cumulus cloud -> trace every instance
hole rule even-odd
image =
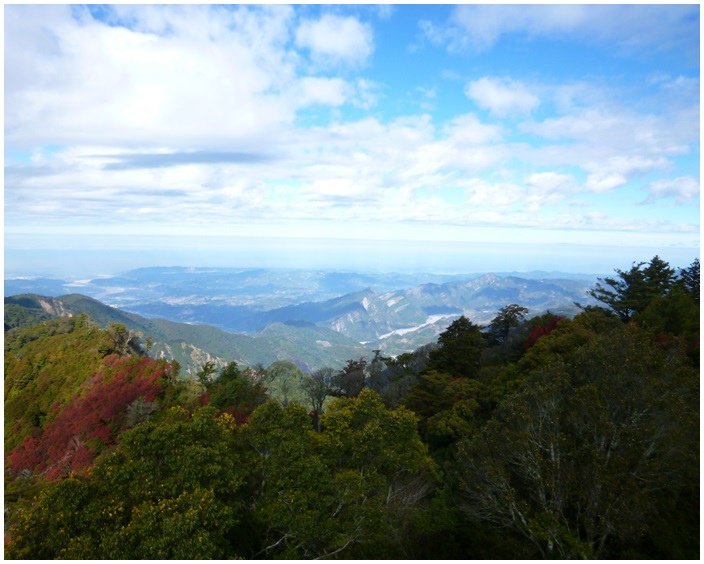
[[[344,17],[325,13],[320,19],[314,20],[306,19],[301,22],[295,34],[296,45],[309,50],[314,63],[326,66],[344,65],[357,66],[363,65],[371,55],[373,51],[373,33],[370,26],[351,16]]]
[[[698,104],[689,99],[680,104],[669,100],[648,111],[635,111],[612,100],[605,100],[596,95],[597,102],[584,107],[568,107],[563,113],[540,120],[525,120],[518,125],[518,130],[542,138],[545,143],[515,148],[515,155],[536,165],[555,167],[578,167],[587,174],[584,189],[591,192],[607,192],[625,185],[632,180],[653,171],[665,170],[673,165],[673,158],[691,154],[691,147],[699,139]]]
[[[512,218],[511,223],[518,225],[533,225],[533,221],[543,221],[545,209],[560,205],[572,195],[580,192],[580,185],[572,175],[553,171],[546,171],[528,175],[520,181],[515,182],[499,180],[493,181],[477,177],[469,179],[462,184],[468,197],[468,203],[472,206],[490,210],[499,215],[506,214]]]
[[[480,108],[488,110],[492,115],[503,117],[513,114],[528,114],[538,107],[540,101],[524,84],[508,79],[498,79],[487,77],[483,77],[467,84],[464,91],[466,95],[476,103]]]
[[[102,142],[122,146],[168,146],[191,149],[195,146],[217,148],[226,142],[250,151],[253,143],[268,145],[267,140],[293,125],[297,111],[308,104],[337,106],[346,103],[355,89],[339,77],[300,76],[301,57],[287,42],[295,21],[290,7],[120,6],[107,9],[106,20],[125,25],[109,25],[82,8],[16,6],[6,14],[6,39],[14,48],[6,50],[5,140],[14,146]],[[332,28],[329,19],[310,23],[308,39],[314,52],[352,63],[366,57],[370,48],[365,26],[343,18],[336,44],[327,47],[323,35]],[[354,42],[355,31],[360,31],[362,40]]]

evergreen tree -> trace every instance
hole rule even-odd
[[[487,329],[486,334],[490,345],[500,344],[505,341],[511,329],[520,325],[528,313],[529,309],[516,304],[511,304],[500,309],[496,316],[491,322]]]
[[[374,391],[364,389],[357,397],[333,400],[323,417],[323,432],[316,433],[304,408],[296,403],[283,407],[275,401],[268,402],[255,411],[242,432],[252,449],[250,466],[257,477],[257,495],[252,511],[259,528],[261,548],[253,557],[312,559],[339,557],[358,558],[403,557],[403,534],[413,509],[429,492],[434,482],[435,467],[418,435],[414,415],[405,409],[389,410]]]
[[[696,303],[699,304],[700,286],[700,265],[698,257],[688,268],[681,270],[678,280],[679,285],[683,288],[686,293],[691,296]]]
[[[428,369],[446,372],[453,376],[475,377],[478,371],[479,362],[482,352],[486,346],[486,342],[481,332],[480,327],[471,322],[468,318],[462,316],[450,324],[450,327],[438,337],[439,348],[430,352],[430,361],[428,365]]]
[[[356,397],[364,389],[366,382],[366,370],[367,362],[365,358],[361,357],[357,360],[351,359],[347,361],[346,366],[335,376],[333,381],[334,385],[333,395],[340,397]]]
[[[664,261],[656,255],[648,264],[642,262],[634,264],[629,271],[614,270],[618,274],[617,278],[600,278],[595,288],[589,291],[590,295],[607,306],[616,313],[622,321],[628,322],[639,312],[643,311],[653,299],[667,294],[675,281],[675,271]]]
[[[605,333],[584,332],[585,325],[578,320],[542,339],[554,352],[546,357],[537,344],[526,356],[541,355],[539,366],[522,376],[519,391],[505,398],[488,424],[474,437],[459,444],[458,463],[466,511],[476,518],[515,530],[536,546],[545,558],[598,558],[618,556],[620,547],[637,541],[655,519],[664,500],[691,486],[691,468],[698,465],[698,377],[681,356],[653,348],[648,334],[637,327],[618,325]],[[571,333],[582,346],[564,348],[566,334]]]

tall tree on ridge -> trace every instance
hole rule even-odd
[[[633,265],[629,271],[614,270],[618,274],[618,278],[600,278],[595,288],[589,291],[590,295],[607,306],[616,313],[622,321],[627,322],[633,319],[634,315],[644,310],[652,300],[667,293],[673,285],[675,278],[675,271],[664,261],[656,255],[647,265],[643,262]]]

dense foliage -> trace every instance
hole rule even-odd
[[[20,445],[11,451],[9,465],[14,474],[26,471],[53,479],[71,473],[80,472],[90,466],[96,455],[115,443],[118,433],[146,419],[155,408],[156,401],[163,391],[167,363],[146,358],[132,357],[122,357],[112,354],[105,358],[101,371],[85,382],[81,394],[76,394],[66,406],[55,405],[52,410],[58,412],[49,422],[26,437]]]
[[[100,367],[104,355],[101,351],[107,348],[110,337],[107,332],[102,331],[85,316],[47,321],[24,329],[10,331],[5,336],[4,365],[5,417],[5,452],[13,448],[35,429],[41,428],[59,413],[59,406],[65,405],[82,390],[84,385]]]
[[[571,320],[548,313],[530,319],[522,306],[509,303],[485,329],[461,316],[431,345],[401,356],[350,359],[342,370],[322,369],[308,376],[286,361],[248,368],[206,362],[195,377],[179,378],[177,366],[147,357],[133,346],[130,331],[118,325],[102,331],[85,317],[49,321],[5,335],[5,445],[6,557],[34,559],[339,558],[373,559],[699,558],[699,262],[678,271],[657,258],[599,282],[593,294],[605,307],[585,309]]]

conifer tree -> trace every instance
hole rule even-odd
[[[679,277],[678,282],[685,292],[691,296],[698,305],[699,303],[700,281],[700,267],[699,260],[697,257],[687,269],[682,269]]]
[[[634,315],[644,310],[653,299],[667,294],[675,281],[675,271],[668,264],[656,255],[648,264],[642,262],[635,264],[627,271],[616,269],[617,278],[600,278],[595,288],[589,291],[590,295],[607,306],[616,313],[622,321],[627,322],[633,319]]]

